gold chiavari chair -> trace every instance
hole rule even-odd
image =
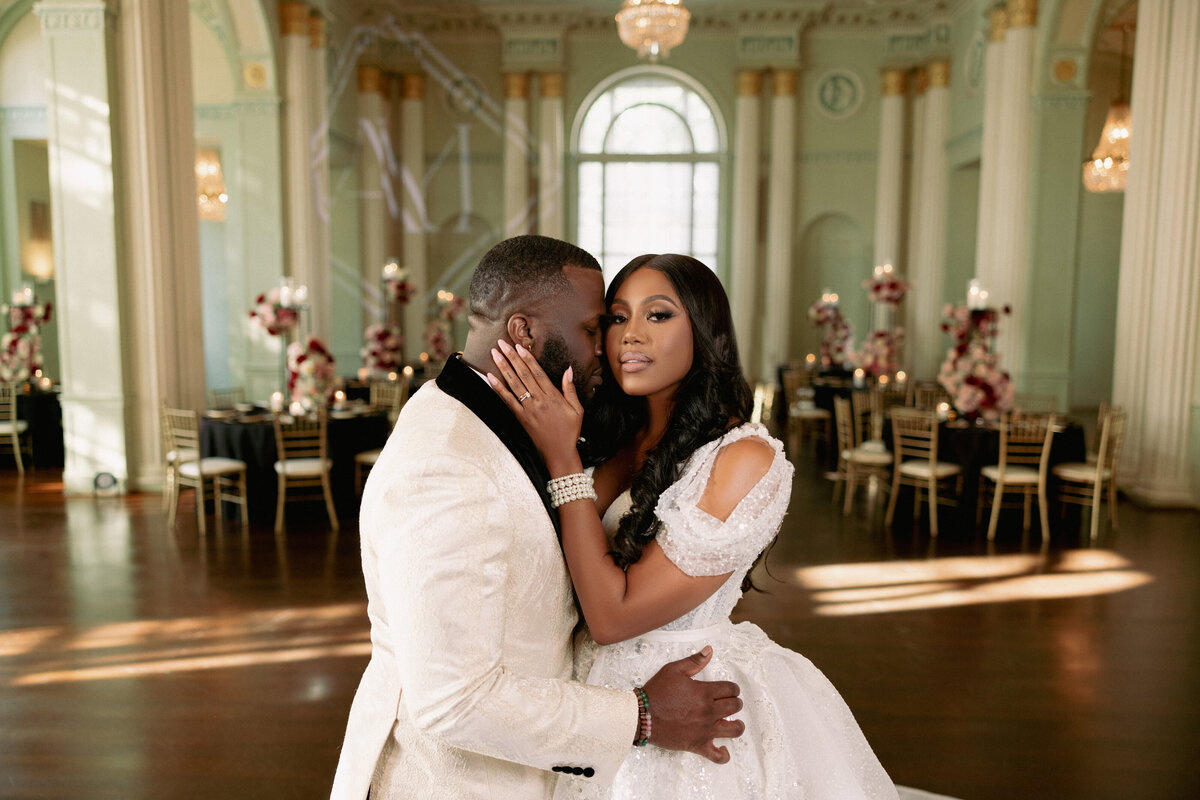
[[[327,411],[320,406],[313,415],[297,416],[278,414],[274,417],[277,458],[274,467],[277,474],[277,499],[275,529],[277,533],[284,531],[284,502],[302,499],[311,499],[311,491],[300,496],[288,496],[288,489],[321,489],[332,529],[336,532],[339,527],[330,485],[330,473],[332,462],[327,455]]]
[[[1118,406],[1109,406],[1100,430],[1098,449],[1095,458],[1091,463],[1066,463],[1055,466],[1052,473],[1058,482],[1057,498],[1062,502],[1091,506],[1090,536],[1093,541],[1097,538],[1100,512],[1104,496],[1107,492],[1109,514],[1114,531],[1118,528],[1117,471],[1127,418],[1126,412]]]
[[[811,391],[811,375],[802,362],[786,365],[782,371],[784,401],[787,405],[788,433],[789,443],[793,440],[798,444],[811,427],[816,430],[818,437],[828,441],[832,416],[828,410],[813,405]]]
[[[855,490],[858,485],[868,485],[873,481],[886,481],[893,456],[884,449],[865,447],[856,441],[855,427],[850,401],[842,397],[835,397],[835,424],[837,433],[839,457],[836,478],[839,484],[845,482],[844,514],[848,515],[852,507]],[[835,487],[835,501],[837,496]]]
[[[242,525],[248,524],[246,481],[246,464],[240,460],[221,457],[201,457],[198,416],[194,410],[169,408],[161,405],[162,424],[165,432],[165,445],[170,476],[168,486],[168,525],[173,528],[176,520],[180,488],[195,488],[198,525],[200,533],[206,533],[206,499],[209,495],[209,483],[214,501],[218,527],[222,519],[221,501],[229,501],[240,505]]]
[[[997,464],[983,467],[981,471],[977,526],[981,520],[984,502],[990,498],[991,510],[987,534],[989,541],[994,539],[1004,494],[1021,494],[1024,512],[1023,530],[1028,531],[1031,523],[1031,500],[1036,495],[1038,502],[1043,541],[1048,541],[1049,533],[1047,491],[1047,479],[1050,450],[1056,425],[1054,415],[1025,415],[1009,414],[1000,423],[1000,456]],[[986,490],[988,485],[994,487],[989,494]]]
[[[935,383],[921,383],[913,388],[913,404],[915,408],[923,410],[936,410],[940,403],[944,402],[952,406],[950,394],[941,386]]]
[[[1041,415],[1057,413],[1057,398],[1052,395],[1021,393],[1015,393],[1012,412],[1021,415]]]
[[[246,402],[245,390],[244,387],[233,387],[229,388],[214,389],[207,392],[208,407],[212,409],[222,409],[231,408],[238,404],[242,404]]]
[[[928,499],[930,532],[935,538],[938,534],[937,507],[939,503],[954,504],[955,500],[947,495],[948,484],[953,481],[955,495],[961,494],[962,468],[957,464],[937,460],[938,440],[938,420],[935,412],[908,408],[893,408],[891,412],[894,463],[892,488],[885,519],[886,524],[891,525],[900,486],[905,485],[914,486],[914,518],[920,513],[921,495],[924,491]]]
[[[399,413],[408,397],[411,378],[405,374],[395,381],[377,381],[371,384],[370,401],[373,408],[387,410],[390,425],[394,425]],[[382,452],[382,448],[375,448],[355,454],[355,480],[356,492],[361,493],[367,474],[377,461]]]
[[[18,474],[24,474],[23,452],[32,459],[32,443],[28,435],[29,429],[28,422],[19,418],[17,414],[17,384],[9,382],[0,382],[0,451],[10,451],[14,456]]]

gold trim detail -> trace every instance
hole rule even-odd
[[[504,73],[504,85],[505,99],[527,99],[529,92],[529,77],[527,73]]]
[[[1037,0],[1008,0],[1007,8],[1008,28],[1029,27],[1036,26],[1038,6]]]
[[[795,95],[797,91],[798,81],[798,73],[794,70],[777,70],[772,73],[772,82],[773,94],[777,96],[784,96]]]
[[[267,70],[264,63],[256,61],[244,63],[242,72],[243,76],[243,81],[247,88],[258,89],[267,87]]]
[[[761,95],[762,81],[762,73],[756,70],[742,70],[737,72],[737,96],[741,97],[750,96],[755,97]]]
[[[989,33],[988,40],[991,42],[1003,42],[1008,24],[1008,17],[1006,11],[1001,7],[997,7],[992,9],[989,15]]]
[[[546,98],[562,98],[564,95],[564,77],[562,73],[550,72],[540,74],[539,88],[541,97]]]
[[[357,83],[359,93],[383,93],[383,73],[378,67],[365,65],[358,68]]]
[[[950,62],[943,60],[930,63],[925,70],[928,80],[929,87],[942,88],[950,86]]]
[[[284,2],[279,5],[282,32],[283,36],[292,35],[309,36],[309,9],[306,4],[297,2]]]
[[[1060,59],[1055,62],[1053,66],[1053,74],[1056,80],[1061,83],[1071,83],[1074,79],[1077,73],[1077,63],[1072,59]]]
[[[401,92],[401,96],[402,100],[424,100],[424,76],[419,73],[406,73],[401,76],[402,83]]]
[[[904,95],[906,92],[906,72],[898,70],[886,70],[881,72],[881,78],[882,92],[884,96]]]
[[[308,19],[308,31],[311,49],[324,49],[326,45],[326,26],[325,19],[318,14],[311,14]]]
[[[913,70],[910,77],[913,92],[918,95],[924,94],[929,86],[929,77],[928,70],[923,67],[918,67]]]

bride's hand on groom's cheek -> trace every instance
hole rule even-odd
[[[503,381],[489,374],[487,379],[493,388],[521,423],[542,454],[553,473],[557,464],[566,470],[577,471],[578,456],[575,447],[582,424],[583,408],[577,396],[573,380],[573,370],[569,367],[564,375],[562,388],[555,387],[530,352],[518,344],[515,348],[501,339],[491,353]]]

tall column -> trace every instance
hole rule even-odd
[[[505,97],[504,113],[505,117],[503,162],[504,176],[504,228],[506,236],[528,233],[530,224],[528,159],[529,155],[528,107],[529,77],[527,73],[506,73],[504,77]]]
[[[331,343],[333,328],[332,316],[333,288],[331,265],[328,135],[329,115],[327,96],[326,33],[324,18],[316,13],[309,15],[310,122],[309,166],[312,197],[312,217],[310,223],[311,245],[311,276],[309,280],[310,318],[313,333],[327,343]]]
[[[424,192],[425,169],[424,104],[424,77],[420,74],[405,74],[402,79],[401,96],[401,154],[403,237],[403,263],[410,271],[411,278],[417,289],[417,293],[404,310],[405,319],[406,357],[411,358],[420,352],[425,323],[426,299],[435,287],[430,286],[427,261],[427,215]]]
[[[1024,385],[1028,304],[1030,181],[1032,136],[1032,84],[1033,56],[1036,43],[1036,0],[1010,0],[1004,50],[1004,78],[1001,101],[1002,109],[1000,134],[1009,168],[999,170],[996,186],[996,236],[991,295],[997,306],[1011,306],[1011,315],[1001,323],[996,345],[1002,367],[1012,375],[1019,389]]]
[[[731,266],[731,293],[733,318],[743,370],[749,380],[754,381],[760,376],[755,374],[756,332],[754,324],[758,300],[757,259],[759,169],[760,147],[760,102],[762,75],[758,70],[740,70],[737,75],[736,122],[734,142]]]
[[[72,321],[59,329],[63,393],[61,397],[65,447],[64,488],[69,493],[89,492],[98,473],[109,472],[124,486],[129,476],[125,389],[127,364],[120,313],[122,289],[112,135],[113,91],[112,31],[105,1],[78,0],[74,2],[44,2],[33,7],[40,19],[47,60],[46,90],[52,230],[60,318]]]
[[[1005,38],[1008,16],[1002,7],[996,7],[989,14],[989,40],[986,48],[985,69],[984,105],[976,247],[975,275],[990,292],[995,280],[994,272],[996,239],[996,189],[1003,148],[1000,128],[1003,114],[1002,96],[1005,79]]]
[[[1184,0],[1140,3],[1138,10],[1132,100],[1137,111],[1135,132],[1131,139],[1131,163],[1124,208],[1114,371],[1114,401],[1130,414],[1120,472],[1124,488],[1138,500],[1153,505],[1200,505],[1200,122],[1193,103],[1200,89],[1200,5]]]
[[[772,113],[770,137],[770,181],[768,189],[768,204],[766,258],[766,292],[759,377],[769,380],[776,374],[776,369],[788,356],[789,329],[792,286],[792,232],[794,228],[795,130],[797,75],[796,70],[777,70],[772,74],[773,84]]]
[[[920,195],[924,139],[925,93],[928,87],[928,76],[926,68],[920,68],[912,75],[912,86],[913,92],[910,117],[911,135],[911,157],[908,186],[908,200],[906,253],[904,263],[907,274],[913,281],[919,271],[920,245],[920,218],[923,213],[923,206]]]
[[[914,284],[907,330],[913,333],[910,352],[914,374],[918,376],[934,376],[941,360],[944,340],[940,332],[941,309],[945,294],[946,231],[948,176],[945,147],[949,123],[949,86],[950,66],[948,61],[938,61],[929,65],[926,71],[928,84],[923,105],[918,176],[920,204],[916,213],[915,233],[919,243],[916,260],[909,265],[908,272]]]
[[[174,407],[202,408],[205,400],[203,328],[196,193],[194,119],[191,76],[189,13],[186,5],[143,0],[127,0],[122,4],[117,53],[121,83],[121,139],[118,145],[128,185],[120,228],[124,238],[122,293],[127,299],[122,323],[132,332],[126,337],[129,375],[126,391],[132,399],[127,416],[131,485],[143,488],[158,485],[162,479],[161,439],[156,415],[145,413],[163,401]],[[78,318],[71,316],[71,328],[75,328]]]
[[[542,73],[540,77],[539,132],[539,169],[538,232],[543,235],[563,239],[565,234],[563,164],[565,141],[563,114],[563,75],[559,73]]]
[[[358,69],[358,93],[357,98],[359,117],[358,140],[359,214],[360,238],[360,283],[364,318],[369,321],[382,321],[384,316],[378,293],[382,269],[387,257],[387,208],[383,183],[387,178],[385,149],[387,145],[383,95],[383,75],[378,67],[361,65]]]
[[[310,174],[311,96],[309,85],[311,78],[309,65],[310,57],[309,10],[307,4],[296,2],[282,2],[279,7],[281,16],[283,87],[286,237],[287,241],[287,272],[301,284],[312,286],[313,247],[311,229],[313,217],[313,194]]]
[[[897,69],[881,72],[882,87],[879,154],[877,176],[874,260],[875,265],[890,264],[899,269],[902,200],[903,196],[903,161],[906,73]],[[888,328],[891,309],[885,303],[875,303],[872,329],[879,330]]]

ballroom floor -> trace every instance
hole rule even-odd
[[[848,518],[831,504],[832,489],[807,449],[801,451],[791,512],[758,584],[768,591],[746,597],[736,612],[810,658],[839,686],[890,774],[899,783],[970,800],[1010,798],[1186,798],[1200,795],[1200,515],[1192,512],[1148,512],[1123,502],[1118,534],[1104,525],[1094,546],[1080,532],[1078,516],[1054,520],[1050,547],[1022,539],[1019,513],[1006,518],[994,549],[945,511],[937,545],[902,504],[892,533],[863,497]],[[184,497],[178,530],[168,531],[158,495],[63,500],[59,474],[39,469],[20,481],[11,468],[0,473],[0,798],[318,798],[328,794],[347,710],[369,650],[356,527],[347,519],[339,537],[318,526],[324,515],[293,507],[295,524],[278,540],[269,528],[227,526],[198,537],[190,496]]]

